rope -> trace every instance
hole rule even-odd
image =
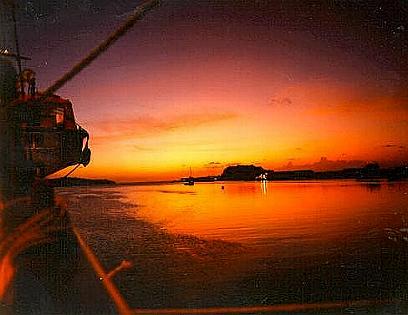
[[[144,3],[137,7],[133,13],[127,20],[124,24],[115,31],[104,41],[98,46],[91,51],[88,56],[87,56],[79,62],[68,72],[59,79],[52,84],[43,94],[42,98],[46,98],[54,93],[69,81],[80,72],[88,66],[98,57],[104,52],[121,37],[127,33],[135,24],[135,23],[143,18],[146,12],[152,9],[157,6],[160,2],[160,0],[151,0]]]
[[[360,300],[356,301],[348,301],[316,303],[296,304],[269,305],[263,306],[253,306],[231,307],[192,308],[156,309],[134,309],[131,314],[157,314],[155,315],[164,314],[231,314],[266,313],[270,314],[271,313],[302,312],[319,311],[333,309],[357,308],[368,307],[376,305],[383,305],[401,303],[400,301],[390,300],[381,300],[377,301],[369,300]]]
[[[125,300],[108,275],[101,264],[97,257],[92,250],[87,244],[80,234],[77,228],[73,227],[73,231],[83,252],[87,259],[90,264],[101,281],[110,297],[115,304],[118,312],[121,315],[131,315],[132,312]]]
[[[75,167],[66,174],[63,178],[66,178],[74,172],[81,164],[79,162]]]

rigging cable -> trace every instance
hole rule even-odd
[[[46,90],[41,98],[45,98],[51,95],[59,89],[90,64],[120,38],[124,35],[134,26],[136,22],[142,19],[146,13],[157,6],[160,2],[160,0],[151,0],[147,1],[136,8],[130,17],[125,22],[121,27],[115,31],[104,41],[90,52],[89,55],[80,61],[68,72],[46,89]]]
[[[80,163],[78,163],[75,167],[66,174],[63,178],[66,178],[70,175],[76,170],[77,170],[80,165],[82,164]]]

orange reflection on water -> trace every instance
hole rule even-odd
[[[125,194],[132,202],[138,204],[137,208],[129,210],[135,215],[159,225],[173,234],[189,234],[204,238],[251,243],[260,242],[264,239],[294,240],[300,237],[304,240],[340,239],[346,235],[363,229],[367,231],[375,227],[381,218],[381,211],[402,208],[406,203],[403,192],[386,184],[371,187],[357,182],[347,181],[326,182],[270,182],[200,183],[192,187],[179,184],[143,187],[128,187]]]

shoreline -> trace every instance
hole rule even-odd
[[[354,182],[364,184],[377,185],[388,183],[401,183],[408,182],[408,180],[406,179],[390,180],[386,178],[374,179],[363,179],[341,178],[326,178],[324,179],[285,179],[267,180],[263,181],[259,180],[227,180],[205,181],[198,181],[194,183],[198,184],[203,183],[209,184],[208,183],[243,183],[257,183],[255,182],[264,183],[311,183],[320,183],[334,181]],[[63,186],[52,186],[55,188],[63,188],[86,187],[108,187],[131,186],[155,186],[175,184],[183,184],[184,182],[180,180],[173,181],[163,181],[141,182],[117,182],[109,184],[100,183],[88,184],[83,184]]]

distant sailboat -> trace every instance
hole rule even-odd
[[[184,180],[184,185],[186,185],[193,186],[194,184],[194,179],[192,176],[191,166],[190,169],[189,177]]]

